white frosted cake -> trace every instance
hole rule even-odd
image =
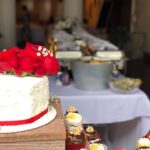
[[[39,77],[33,77],[29,76],[23,77],[19,77],[12,75],[6,75],[0,74],[0,125],[11,125],[28,123],[35,121],[46,114],[48,111],[49,88],[48,84],[48,80],[47,76]]]
[[[54,46],[55,45],[51,44],[49,50],[45,46],[32,44],[27,42],[23,50],[18,47],[13,47],[9,49],[6,49],[0,52],[0,133],[18,132],[33,129],[44,125],[48,123],[54,119],[57,113],[54,107],[49,105],[49,82],[47,76],[56,75],[60,68],[59,63],[55,57],[54,53],[55,51]]]

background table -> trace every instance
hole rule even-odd
[[[63,113],[65,113],[66,109],[70,106],[75,106],[83,117],[85,124],[97,124],[106,126],[106,136],[105,138],[111,147],[120,146],[125,147],[129,150],[134,150],[136,143],[137,139],[145,134],[150,130],[150,103],[148,98],[146,94],[140,90],[138,92],[131,94],[121,94],[115,93],[108,89],[106,90],[94,92],[84,91],[76,88],[73,83],[67,86],[61,86],[63,87],[56,86],[54,78],[50,76],[50,92],[59,97],[61,101]]]

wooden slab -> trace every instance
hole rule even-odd
[[[0,143],[0,150],[65,150],[65,144],[63,140],[57,140],[55,141],[38,141],[24,142],[8,143]]]
[[[23,150],[51,150],[53,149],[60,150],[60,146],[61,148],[61,150],[65,150],[65,146],[66,132],[64,121],[62,113],[61,106],[60,102],[57,103],[53,105],[56,108],[57,114],[56,118],[51,122],[48,124],[38,128],[27,131],[15,133],[0,134],[0,150],[3,149],[3,150],[5,149],[9,150],[9,149],[13,150],[13,146],[15,150],[22,150],[21,148],[23,148]]]

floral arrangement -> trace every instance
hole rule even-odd
[[[35,45],[30,43],[26,43],[26,45],[24,49],[21,49],[17,47],[9,48],[11,49],[4,50],[0,52],[0,73],[7,74],[13,74],[17,76],[31,76],[31,75],[39,77],[45,75],[52,75],[57,74],[57,73],[60,68],[59,64],[53,53],[53,50],[50,50],[46,49],[46,47],[39,45]]]

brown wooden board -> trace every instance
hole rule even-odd
[[[56,118],[51,122],[41,127],[27,131],[20,132],[14,133],[10,133],[0,134],[0,150],[5,150],[3,149],[11,150],[15,149],[16,150],[50,150],[57,149],[55,150],[65,149],[66,130],[65,127],[61,106],[60,102],[56,102],[58,103],[53,104],[57,112]]]

